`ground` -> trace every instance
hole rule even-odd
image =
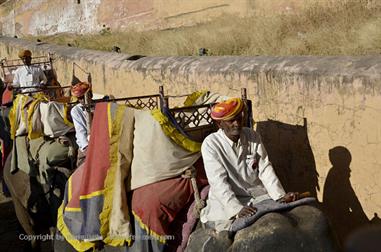
[[[25,241],[20,240],[26,236],[21,233],[21,228],[18,222],[14,208],[11,198],[5,196],[0,186],[0,252],[12,252],[31,251],[23,248],[27,245]],[[48,252],[52,251],[50,241],[47,241],[42,244],[41,252]]]
[[[13,204],[10,198],[5,197],[2,191],[0,191],[0,251],[5,252],[18,251],[22,251],[23,246],[23,242],[19,240],[18,235],[19,232],[18,223],[14,209]]]

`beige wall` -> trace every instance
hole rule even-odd
[[[317,180],[320,190],[316,195],[322,200],[324,184],[329,170],[332,166],[328,155],[330,150],[338,146],[343,146],[349,151],[352,158],[350,165],[352,171],[349,181],[363,208],[370,220],[375,212],[381,214],[381,125],[381,56],[357,57],[148,57],[135,61],[127,61],[128,55],[78,49],[44,44],[38,45],[29,43],[19,39],[0,38],[0,51],[1,57],[15,58],[20,48],[30,48],[36,55],[51,52],[56,54],[55,66],[61,83],[66,86],[71,81],[72,63],[76,62],[92,74],[95,93],[113,94],[117,97],[143,95],[157,93],[159,84],[164,84],[167,93],[174,95],[189,93],[201,89],[205,89],[231,96],[238,96],[242,87],[247,88],[249,97],[253,102],[254,117],[258,125],[268,125],[261,130],[269,130],[274,120],[283,124],[273,133],[267,131],[267,139],[280,138],[280,127],[290,129],[287,140],[281,140],[285,157],[276,157],[276,153],[271,158],[282,158],[291,164],[288,173],[297,176],[288,178],[300,183],[306,178],[303,170],[316,169],[318,175]],[[307,119],[306,132],[307,136],[301,143],[304,147],[294,145],[298,137],[296,132],[304,122],[303,118]],[[295,166],[306,164],[299,173],[292,170]],[[337,183],[338,189],[346,178],[338,178]]]

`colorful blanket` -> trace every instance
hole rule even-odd
[[[50,154],[54,151],[57,155],[68,156],[68,148],[63,146],[57,142],[52,141],[50,145],[45,144],[45,136],[51,139],[62,136],[74,130],[72,123],[70,123],[67,117],[67,105],[55,102],[49,102],[46,96],[42,94],[36,94],[32,96],[23,95],[19,94],[14,101],[13,106],[9,113],[10,131],[10,138],[13,139],[12,162],[11,172],[13,174],[19,170],[22,170],[31,176],[36,176],[44,173],[51,166],[46,163],[47,159],[42,153]],[[40,183],[46,183],[46,177],[40,176]]]
[[[130,222],[128,212],[128,207],[124,185],[131,162],[132,156],[133,110],[125,107],[109,103],[101,103],[96,106],[87,156],[84,164],[75,171],[69,179],[66,187],[64,200],[58,212],[58,229],[70,244],[80,252],[95,247],[95,241],[103,240],[107,244],[114,246],[122,246],[131,242]],[[120,147],[126,150],[122,156],[119,152]],[[123,146],[119,145],[123,140]]]
[[[131,249],[142,248],[155,248],[160,251],[165,248],[172,250],[184,247],[182,233],[183,224],[187,222],[187,212],[194,199],[191,179],[181,176],[185,171],[194,166],[203,172],[203,166],[199,164],[201,144],[193,141],[179,132],[170,120],[160,110],[148,111],[137,110],[114,104],[97,104],[94,116],[88,152],[84,165],[78,168],[69,180],[67,184],[64,201],[59,211],[58,222],[58,229],[69,243],[80,252],[95,247],[95,241],[103,241],[106,245],[117,246],[129,245]],[[199,172],[197,185],[201,188],[207,184],[206,177]],[[199,99],[206,93],[201,93],[193,97],[193,102]],[[130,196],[130,201],[126,200],[127,191]],[[145,234],[143,238],[135,236],[138,234]],[[191,223],[195,223],[196,216]]]
[[[133,190],[146,185],[167,179],[176,177],[180,175],[186,170],[190,168],[201,156],[200,151],[201,144],[193,141],[178,132],[169,121],[167,117],[162,114],[159,110],[149,111],[145,111],[135,110],[135,117],[134,146],[134,157],[132,161],[131,172],[131,179],[128,188]]]
[[[11,145],[10,132],[9,134],[10,127],[8,118],[9,108],[2,107],[1,109],[0,107],[0,137],[1,155],[0,172],[2,172],[5,161],[11,149]]]
[[[132,192],[132,212],[135,219],[139,224],[139,228],[144,229],[146,233],[150,235],[153,241],[164,244],[171,248],[170,251],[175,251],[181,244],[184,238],[182,232],[184,223],[191,222],[191,215],[194,211],[194,193],[190,178],[180,177],[169,179],[144,186],[137,189]],[[207,183],[206,175],[203,170],[203,165],[200,159],[195,165],[197,172],[197,184],[200,191]],[[187,236],[186,232],[184,235]],[[191,207],[192,202],[193,206]]]
[[[21,136],[28,135],[28,139],[34,139],[42,136],[46,136],[53,138],[64,135],[73,130],[73,124],[68,119],[68,108],[67,104],[55,102],[50,102],[46,96],[38,93],[32,96],[18,94],[13,103],[14,104],[9,114],[10,128],[10,133],[12,140],[17,136]]]

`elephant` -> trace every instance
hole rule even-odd
[[[71,165],[76,161],[71,159],[71,157],[65,160],[61,159],[59,163],[54,163],[48,170],[48,178],[47,183],[41,183],[41,179],[37,176],[31,176],[21,169],[16,172],[11,172],[11,166],[13,151],[11,151],[6,160],[3,171],[4,180],[9,190],[14,206],[17,218],[26,235],[31,237],[40,234],[54,235],[57,216],[57,210],[61,203],[63,198],[63,194],[67,180],[75,167]],[[37,238],[31,240],[31,247],[33,251],[38,251],[40,246],[41,241]],[[44,139],[44,143],[49,142]],[[48,154],[50,151],[46,150]]]
[[[239,231],[232,238],[228,231],[224,231],[217,233],[211,229],[203,229],[199,225],[191,235],[188,242],[186,252],[213,251],[256,251],[260,252],[269,251],[294,251],[322,251],[326,252],[339,250],[335,236],[331,229],[326,217],[316,204],[310,205],[302,205],[285,212],[271,212],[264,215],[251,225]]]
[[[226,230],[218,233],[211,229],[204,229],[199,222],[190,236],[185,252],[214,251],[257,251],[261,252],[270,251],[314,251],[329,252],[340,251],[336,238],[330,227],[326,217],[316,204],[299,206],[287,212],[272,212],[265,215],[260,218],[253,224],[237,232],[233,237]],[[142,247],[137,246],[127,247],[118,247],[104,246],[100,245],[95,251],[106,252],[108,251],[131,252],[139,251]],[[55,240],[55,251],[76,251],[66,240],[62,239]],[[167,248],[155,249],[144,247],[146,251],[173,251]]]

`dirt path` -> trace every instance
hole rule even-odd
[[[31,250],[26,248],[28,244],[25,240],[26,236],[22,233],[22,229],[17,219],[14,208],[11,198],[5,196],[2,190],[2,185],[0,181],[0,252],[18,252],[29,251]],[[51,241],[46,241],[41,244],[41,252],[49,252],[53,251],[52,248]]]

